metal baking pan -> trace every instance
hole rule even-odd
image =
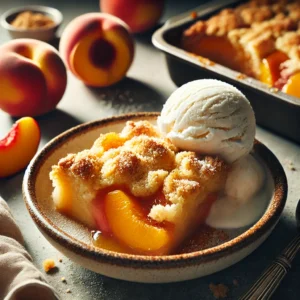
[[[233,7],[245,1],[223,1],[214,1],[172,18],[153,34],[152,41],[155,47],[163,51],[166,55],[167,66],[172,80],[178,86],[193,80],[203,78],[213,78],[225,81],[235,86],[245,94],[251,103],[255,112],[257,124],[258,124],[279,134],[300,143],[300,99],[287,94],[272,88],[265,84],[255,79],[248,77],[243,78],[240,73],[219,64],[211,64],[194,56],[179,47],[183,31],[198,20],[207,18],[224,8]],[[191,12],[197,12],[197,18],[192,18]]]

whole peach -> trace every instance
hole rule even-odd
[[[128,24],[130,28],[134,33],[146,31],[156,25],[161,16],[163,12],[164,4],[164,0],[100,0],[100,8],[102,12],[108,13],[114,15],[118,17]]]
[[[63,96],[67,82],[66,68],[56,49],[48,44],[44,42],[32,39],[18,39],[7,42],[0,47],[0,108],[13,116],[34,116],[43,114],[54,109]]]
[[[87,85],[99,87],[109,86],[121,80],[125,75],[133,60],[134,52],[134,46],[133,39],[125,23],[113,16],[101,13],[87,13],[76,18],[67,26],[62,35],[59,47],[59,50],[70,71]]]

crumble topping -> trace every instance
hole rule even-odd
[[[57,165],[53,166],[50,175],[54,187],[59,186],[59,182],[65,178],[72,182],[76,195],[80,195],[80,200],[89,202],[93,200],[99,190],[112,187],[123,187],[136,197],[147,197],[155,194],[159,191],[163,191],[168,204],[164,206],[160,204],[154,205],[151,210],[149,216],[153,219],[160,222],[164,220],[173,221],[180,215],[184,205],[190,205],[197,197],[197,201],[205,198],[209,192],[218,192],[224,185],[227,174],[227,165],[221,159],[208,156],[198,156],[195,152],[179,151],[170,140],[162,136],[151,123],[145,121],[133,122],[129,121],[120,134],[115,133],[101,134],[90,149],[82,151],[76,154],[70,154],[60,160]]]
[[[228,66],[238,71],[246,74],[255,78],[260,78],[260,65],[261,59],[269,55],[273,52],[277,50],[284,52],[290,59],[281,67],[284,69],[283,74],[287,76],[299,71],[300,51],[300,3],[296,1],[281,0],[277,1],[267,0],[252,0],[233,9],[223,9],[217,14],[206,20],[200,20],[183,32],[182,45],[185,50],[196,54],[201,55],[202,48],[197,48],[197,44],[204,36],[211,37],[222,37],[224,40],[224,49],[226,45],[225,41],[233,47],[231,51],[232,61],[236,60],[237,64],[232,67],[228,62]],[[221,64],[227,64],[220,59]]]

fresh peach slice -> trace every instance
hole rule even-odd
[[[288,94],[296,97],[300,97],[300,73],[296,73],[289,78],[287,82],[284,86],[282,90],[284,92]]]
[[[40,131],[39,127],[37,123],[33,118],[29,117],[25,117],[18,120],[13,126],[9,132],[0,142],[0,177],[6,177],[14,174],[26,167],[36,152],[40,141]]]
[[[157,253],[168,246],[170,242],[170,233],[168,230],[151,225],[145,221],[145,217],[142,212],[142,208],[138,206],[134,200],[121,190],[115,190],[115,191],[108,193],[105,198],[105,212],[112,232],[115,237],[129,247],[145,253],[153,252]]]
[[[280,78],[280,67],[281,63],[282,63],[288,59],[288,56],[284,53],[280,51],[275,51],[267,57],[263,59],[260,68],[260,81],[261,81],[271,86],[274,86],[275,82]]]

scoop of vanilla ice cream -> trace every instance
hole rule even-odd
[[[178,148],[189,151],[194,151],[202,154],[215,155],[219,155],[225,160],[230,163],[247,154],[251,151],[253,145],[255,133],[255,118],[253,110],[247,98],[237,89],[231,85],[221,81],[210,79],[191,81],[177,89],[167,100],[157,121],[159,130],[169,138]]]

